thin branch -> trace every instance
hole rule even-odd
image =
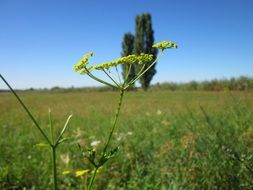
[[[102,69],[105,74],[109,77],[118,88],[120,88],[120,87],[116,81],[103,69]]]
[[[26,112],[33,122],[42,135],[48,143],[48,144],[52,145],[52,144],[47,136],[39,125],[38,123],[29,110],[25,105],[17,94],[14,90],[5,79],[0,73],[0,77],[8,87],[17,99]]]

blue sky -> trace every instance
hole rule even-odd
[[[0,0],[0,72],[11,84],[15,88],[23,89],[32,87],[37,88],[50,88],[54,86],[68,87],[73,86],[77,87],[86,86],[101,85],[86,76],[78,76],[72,69],[73,65],[87,52],[93,51],[94,55],[90,63],[99,63],[112,60],[120,56],[122,38],[125,32],[134,32],[135,26],[134,20],[136,15],[147,12],[151,13],[155,35],[155,41],[168,40],[174,41],[179,45],[178,49],[168,50],[157,64],[157,73],[153,78],[152,83],[169,81],[182,82],[193,80],[203,80],[217,78],[228,78],[242,75],[253,76],[253,0],[247,0],[139,0],[94,0],[90,1],[78,0]],[[0,81],[0,90],[7,87]]]

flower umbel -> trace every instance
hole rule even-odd
[[[94,66],[94,69],[100,70],[105,69],[107,69],[111,67],[116,66],[120,64],[128,64],[130,65],[135,63],[140,64],[145,64],[153,60],[153,55],[151,54],[145,54],[143,53],[139,55],[130,55],[119,58],[113,61],[107,62]]]
[[[75,65],[74,66],[74,70],[80,74],[85,74],[87,72],[86,69],[89,70],[91,70],[92,68],[93,67],[89,67],[89,69],[86,67],[88,64],[88,62],[89,58],[93,56],[93,52],[88,52],[90,53],[85,54],[83,58],[84,59],[82,59]]]
[[[88,74],[86,73],[94,69],[99,70],[108,69],[111,67],[118,66],[116,65],[123,64],[128,64],[130,65],[135,63],[140,64],[145,64],[153,60],[153,55],[151,54],[146,54],[142,53],[139,55],[130,55],[118,58],[118,59],[93,66],[87,67],[88,63],[88,59],[94,54],[91,52],[86,54],[85,54],[83,59],[82,59],[74,66],[74,70],[80,74]]]
[[[157,43],[152,46],[153,48],[157,48],[162,50],[162,51],[169,48],[177,48],[178,47],[175,43],[166,41],[162,41],[162,42]]]
[[[86,74],[93,79],[107,86],[121,90],[125,90],[129,88],[134,82],[138,80],[156,63],[158,59],[165,49],[173,48],[177,48],[177,45],[175,43],[167,41],[163,41],[152,45],[154,46],[151,47],[160,49],[161,51],[160,55],[156,57],[156,60],[152,54],[148,54],[142,53],[139,55],[132,54],[127,56],[124,56],[114,60],[91,66],[88,61],[91,56],[93,56],[93,52],[88,53],[84,55],[84,56],[74,67],[74,69],[77,73],[82,74]],[[101,71],[108,77],[107,80],[102,79],[95,76],[91,71],[93,71],[94,70],[99,70]],[[126,72],[123,77],[120,77],[120,75],[117,66],[119,65],[127,65],[128,70]],[[129,79],[131,75],[131,69],[137,65],[142,65],[139,70],[135,77],[130,80]],[[110,68],[115,68],[115,69],[117,73],[117,78],[116,78],[110,75],[114,72],[111,72]]]

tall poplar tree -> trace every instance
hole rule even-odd
[[[154,32],[152,28],[152,24],[151,15],[148,13],[140,15],[136,16],[135,36],[134,45],[134,53],[138,55],[142,53],[153,54],[154,58],[155,59],[156,59],[157,51],[154,47],[153,49],[152,46],[154,42]],[[140,79],[141,87],[145,90],[147,90],[153,77],[156,73],[155,65],[153,65]],[[138,65],[136,65],[135,69],[137,73],[140,69]],[[146,69],[153,61],[145,65]]]
[[[133,54],[134,44],[134,35],[129,32],[127,33],[125,33],[123,38],[122,47],[122,51],[121,55],[123,56],[127,56],[131,54]],[[127,82],[128,81],[129,81],[135,77],[135,67],[133,66],[130,67],[132,68],[129,68],[129,65],[127,64],[122,64],[122,73],[124,80],[129,70],[130,69],[130,70],[128,78]],[[134,84],[133,85],[134,87]]]

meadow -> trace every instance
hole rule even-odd
[[[94,189],[113,189],[117,190],[134,189],[159,189],[163,190],[172,189],[253,189],[253,92],[234,92],[224,91],[218,92],[196,91],[174,91],[158,89],[146,92],[142,91],[131,91],[126,93],[119,119],[118,125],[114,135],[112,144],[120,147],[118,154],[106,165],[100,170],[96,179]],[[28,107],[44,129],[48,128],[48,109],[50,108],[52,112],[53,123],[56,130],[63,125],[68,115],[74,114],[65,135],[69,139],[60,146],[57,155],[57,164],[60,189],[84,189],[89,173],[81,176],[75,176],[75,171],[89,169],[91,165],[83,157],[77,144],[84,148],[92,146],[99,150],[106,139],[118,99],[118,92],[111,91],[57,92],[30,91],[18,93]],[[40,133],[34,128],[33,124],[18,103],[14,96],[8,92],[1,92],[0,98],[0,189],[50,189],[50,179],[51,171],[48,147],[40,146],[44,141]],[[66,176],[63,171],[71,171]]]

